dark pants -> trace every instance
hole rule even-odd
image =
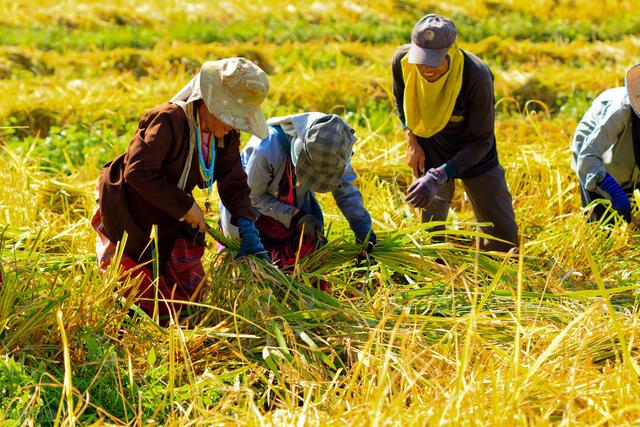
[[[596,192],[591,191],[584,188],[580,182],[579,186],[582,206],[583,208],[596,201],[604,201],[609,199]],[[602,203],[594,203],[589,218],[588,222],[596,222],[601,221],[607,212],[609,206]],[[615,216],[609,213],[605,220],[605,224],[613,223]],[[633,189],[625,189],[628,196],[632,196]],[[632,221],[629,215],[622,217],[628,222]]]
[[[511,196],[506,183],[504,170],[500,164],[494,168],[476,177],[461,179],[465,191],[469,199],[476,218],[478,222],[488,222],[493,224],[482,227],[482,231],[487,234],[506,241],[502,242],[491,239],[483,238],[480,242],[480,248],[484,250],[506,251],[519,246],[518,230],[513,209]],[[422,210],[422,222],[446,220],[449,208],[455,189],[455,180],[450,180],[441,188],[433,202]]]

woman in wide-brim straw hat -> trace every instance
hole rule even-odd
[[[612,208],[627,221],[635,220],[632,216],[631,200],[629,196],[635,188],[639,188],[640,142],[640,64],[628,69],[625,79],[625,86],[606,90],[597,97],[576,128],[572,143],[572,168],[577,174],[579,182],[583,208],[596,200],[610,200]],[[606,204],[595,204],[589,219],[593,221],[600,220],[606,212]]]
[[[206,189],[208,196],[216,180],[221,201],[232,214],[232,221],[240,230],[241,244],[237,257],[252,255],[268,259],[254,225],[256,217],[249,198],[250,191],[239,157],[240,130],[263,138],[269,132],[260,106],[267,94],[269,85],[266,73],[244,57],[205,62],[198,74],[169,102],[156,106],[144,115],[126,153],[103,167],[97,186],[99,207],[91,222],[98,234],[97,251],[99,265],[104,270],[109,266],[116,252],[116,242],[124,243],[124,252],[120,262],[127,276],[140,276],[136,290],[128,289],[123,292],[150,315],[156,306],[161,319],[165,322],[171,313],[178,313],[185,306],[175,301],[197,301],[202,295],[204,272],[201,261],[204,251],[204,234],[206,226],[203,212],[191,194],[195,186]],[[159,277],[156,290],[151,259],[158,261]],[[157,253],[150,237],[153,225],[157,225]]]

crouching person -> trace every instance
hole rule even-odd
[[[630,194],[639,186],[638,177],[640,158],[640,65],[636,65],[627,72],[624,87],[613,88],[605,91],[596,98],[576,128],[572,144],[572,169],[577,173],[583,208],[595,200],[610,200],[612,208],[627,221],[632,221]],[[600,220],[606,212],[606,205],[596,203],[590,217],[591,222]]]
[[[353,145],[357,139],[352,128],[337,115],[313,112],[268,119],[269,135],[263,139],[253,137],[241,154],[243,166],[247,174],[251,200],[260,215],[256,223],[266,249],[271,252],[274,263],[281,267],[294,265],[297,255],[301,258],[311,253],[325,241],[323,214],[314,193],[331,192],[339,208],[347,220],[358,244],[367,242],[365,248],[369,253],[377,242],[369,212],[365,209],[362,196],[353,183],[357,176],[350,164]],[[228,210],[221,206],[221,220],[225,234],[234,237],[238,231],[232,224]]]
[[[439,15],[429,14],[422,18],[413,28],[411,43],[399,47],[393,59],[392,69],[394,98],[398,116],[404,128],[408,162],[416,179],[408,190],[407,201],[415,207],[422,208],[422,222],[446,220],[457,181],[461,181],[478,221],[493,224],[482,228],[483,232],[497,239],[481,239],[479,245],[482,250],[506,252],[519,245],[518,231],[510,193],[506,183],[504,170],[499,162],[494,128],[495,117],[493,76],[486,64],[476,56],[459,48],[456,43],[457,31],[452,21]]]
[[[141,120],[126,153],[106,165],[102,170],[97,185],[99,206],[91,222],[97,233],[97,257],[100,268],[105,271],[114,258],[116,246],[126,231],[127,237],[120,263],[124,276],[137,280],[139,284],[134,293],[130,290],[124,292],[150,316],[157,305],[161,323],[166,324],[172,312],[180,312],[185,305],[179,301],[197,301],[201,298],[205,275],[201,259],[204,253],[205,216],[191,193],[196,186],[210,191],[216,180],[221,200],[230,209],[230,222],[239,227],[243,237],[238,255],[266,256],[254,224],[256,216],[249,197],[250,192],[240,160],[240,131],[249,132],[263,139],[267,134],[267,126],[259,106],[268,92],[268,77],[258,66],[243,58],[231,58],[205,63],[198,74],[170,102],[159,105],[147,112]],[[150,240],[153,225],[157,226],[157,254],[154,242]],[[154,280],[152,259],[158,262],[158,281]]]

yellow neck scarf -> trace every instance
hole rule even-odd
[[[402,70],[405,87],[403,105],[407,127],[416,135],[427,138],[435,134],[444,128],[449,121],[462,85],[462,79],[464,58],[461,51],[454,42],[448,52],[450,59],[449,70],[435,82],[428,82],[419,71],[417,65],[408,63],[408,53],[401,61]]]

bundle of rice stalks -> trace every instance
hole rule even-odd
[[[90,195],[95,183],[90,182],[75,184],[66,183],[54,178],[35,181],[31,185],[31,190],[40,209],[47,210],[52,213],[65,216],[70,223],[75,222],[81,219],[88,217],[95,202],[92,203]]]

